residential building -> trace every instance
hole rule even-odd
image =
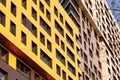
[[[59,1],[68,14],[79,29],[79,34],[80,32],[79,38],[78,36],[79,42],[81,47],[80,52],[82,59],[81,64],[81,68],[83,71],[83,75],[81,76],[81,80],[119,80],[120,78],[119,69],[120,71],[120,64],[119,62],[120,58],[119,54],[120,56],[120,36],[119,34],[120,30],[118,26],[106,1],[107,0],[59,0]]]
[[[78,42],[77,41],[79,35],[80,37],[79,30],[79,29],[70,18],[68,15],[57,0],[51,1],[53,0],[0,0],[0,80],[79,80],[80,76],[82,75],[82,71],[80,67],[81,59],[80,55],[79,54],[80,46]],[[86,43],[86,48],[87,46],[87,41]]]
[[[105,79],[110,80],[110,79],[115,80],[119,80],[120,78],[120,64],[119,66],[120,62],[119,64],[120,56],[119,57],[120,53],[120,34],[119,36],[120,32],[119,34],[120,30],[119,27],[113,15],[112,14],[111,9],[110,11],[108,4],[107,6],[107,2],[103,0],[104,1],[97,0],[99,1],[96,1],[95,5],[97,10],[96,13],[97,20],[96,23],[98,27],[102,34],[100,42],[101,54],[102,68],[103,68],[102,72],[103,78],[102,76],[103,80],[107,80]],[[102,9],[104,10],[99,10]],[[104,49],[103,47],[104,45]]]

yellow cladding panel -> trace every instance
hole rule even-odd
[[[4,27],[0,24],[0,33],[3,35],[10,41],[26,55],[33,61],[57,80],[62,80],[62,71],[63,69],[66,73],[66,76],[67,80],[69,75],[73,80],[78,80],[78,73],[82,74],[82,72],[80,68],[78,67],[77,60],[81,61],[80,60],[80,58],[78,54],[77,55],[76,47],[80,48],[79,47],[79,45],[76,40],[76,35],[78,35],[79,31],[78,29],[73,22],[66,12],[62,7],[58,1],[59,0],[50,0],[50,5],[49,7],[48,4],[44,1],[49,1],[49,0],[37,0],[37,4],[35,4],[34,5],[33,0],[26,0],[27,2],[26,10],[22,5],[21,0],[7,0],[7,3],[5,8],[1,3],[0,6],[1,7],[0,9],[6,16],[6,23]],[[23,25],[22,21],[23,21],[21,17],[23,13],[36,28],[37,30],[37,36],[34,36],[32,32],[24,25]],[[52,68],[49,67],[40,57],[42,56],[40,52],[40,50],[43,50],[47,56],[51,59],[52,63]],[[9,53],[9,65],[15,69],[16,69],[16,61],[17,57],[16,57],[11,53]],[[45,28],[45,30],[40,24],[40,17],[44,18],[43,19],[51,29],[51,36],[45,31],[49,28]],[[56,54],[56,49],[58,49],[62,56],[63,55],[65,59],[65,65],[64,65],[57,59]],[[10,29],[10,21],[13,21],[16,25],[16,35],[11,34]],[[10,5],[11,1],[15,4],[17,9],[16,16],[16,17],[12,14],[11,13]],[[63,34],[59,32],[60,27],[58,30],[55,27],[55,19],[64,31],[63,36],[60,34]],[[68,47],[73,54],[74,54],[75,58],[74,62],[67,54],[67,49]],[[21,34],[23,31],[26,35],[26,45],[24,45],[21,41]],[[68,70],[68,61],[75,69],[75,75],[70,72],[70,70]],[[32,40],[37,46],[37,54],[35,54],[32,50]],[[74,44],[74,48],[71,47],[69,42],[66,41],[66,36],[67,34]],[[73,31],[73,35],[71,35],[71,33],[67,29],[65,25],[65,21],[66,22],[69,24]],[[45,43],[43,46],[43,44],[40,40],[40,33],[41,33],[44,35],[45,39]],[[37,17],[36,20],[32,17],[32,7],[35,11],[33,13],[35,12],[37,13]],[[40,8],[39,7],[39,2],[41,2],[44,6],[44,12],[41,12]],[[59,65],[60,69],[60,76],[57,74],[56,65]],[[59,38],[59,46],[56,42],[55,39],[55,35],[56,33]],[[57,8],[58,16],[55,15],[54,10],[54,6]],[[49,41],[51,43],[52,49],[51,51],[47,48],[51,45],[48,45]],[[62,49],[61,46],[62,45],[61,40],[64,44],[65,50]],[[63,17],[63,22],[61,22],[60,17],[60,13]],[[50,12],[50,20],[47,18],[49,14]],[[22,53],[18,53],[16,54],[20,54]],[[24,57],[24,55],[21,56]]]
[[[12,68],[16,69],[16,59],[15,55],[14,55],[11,53],[9,53],[9,59],[8,57],[9,61],[8,59],[9,63],[9,64]]]

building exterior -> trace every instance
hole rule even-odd
[[[79,79],[82,74],[82,72],[80,68],[81,58],[79,54],[80,45],[77,41],[79,34],[79,30],[77,27],[70,18],[62,7],[57,0],[51,1],[53,0],[0,0],[0,80],[79,80]]]
[[[80,34],[79,37],[80,46],[81,46],[80,52],[82,59],[81,64],[81,68],[83,71],[83,73],[81,77],[81,80],[119,80],[120,78],[120,39],[120,30],[118,26],[106,1],[107,0],[58,0],[69,15],[75,24],[78,26]]]
[[[75,23],[76,25],[79,24],[78,26],[79,30],[79,37],[78,35],[79,41],[79,45],[81,46],[80,48],[80,52],[79,52],[82,58],[81,65],[81,69],[83,70],[83,74],[82,75],[81,80],[101,80],[102,78],[102,70],[101,66],[102,67],[100,59],[100,54],[99,56],[100,52],[99,41],[99,36],[101,35],[99,31],[96,29],[94,21],[93,21],[91,16],[93,16],[93,13],[90,14],[85,7],[84,2],[84,0],[79,1],[71,0],[61,0],[60,2],[63,6],[71,18]],[[90,8],[90,12],[92,7],[87,1],[86,1],[86,5],[87,3]],[[76,11],[76,13],[72,13],[74,12]],[[67,7],[70,6],[69,8]],[[80,15],[78,16],[75,15]]]
[[[96,23],[99,28],[100,32],[101,30],[102,35],[100,43],[101,49],[101,57],[102,65],[103,71],[102,69],[103,80],[110,79],[115,80],[119,80],[120,78],[120,55],[119,57],[120,53],[120,36],[119,34],[120,30],[113,15],[112,14],[111,9],[110,11],[108,4],[107,6],[107,2],[103,0],[104,1],[96,1],[96,6],[97,12],[95,13],[99,16],[95,16],[97,17],[97,21]],[[100,11],[99,9],[103,8],[101,9],[104,9]],[[104,49],[103,47],[104,45]],[[102,7],[99,7],[100,6]]]
[[[106,0],[53,0],[55,1],[49,0],[0,0],[0,80],[119,80],[120,78],[120,30],[110,10]]]

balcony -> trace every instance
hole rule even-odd
[[[65,8],[66,12],[70,14],[71,13],[73,13],[73,15],[75,18],[75,20],[76,18],[79,23],[80,19],[79,12],[77,11],[76,10],[70,2],[69,5]]]
[[[71,2],[74,6],[79,13],[79,6],[77,2],[75,1],[77,0],[71,0]]]

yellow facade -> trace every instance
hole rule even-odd
[[[0,26],[0,34],[2,35],[16,47],[20,50],[29,58],[38,65],[49,74],[56,80],[62,80],[62,71],[63,69],[66,73],[66,80],[68,80],[68,76],[72,78],[74,80],[78,80],[78,73],[81,74],[83,73],[78,65],[78,59],[80,62],[80,56],[78,55],[77,48],[79,49],[80,48],[79,45],[76,40],[76,34],[77,36],[79,32],[77,27],[75,25],[62,7],[59,3],[58,0],[50,0],[50,5],[47,4],[45,0],[37,0],[37,1],[36,5],[32,0],[27,0],[26,10],[22,5],[22,0],[7,0],[6,2],[6,6],[4,6],[1,2],[0,5],[0,11],[4,13],[5,15],[5,25],[4,27],[1,23]],[[36,28],[37,30],[37,35],[36,37],[31,33],[29,29],[28,29],[23,25],[21,20],[22,18],[22,14],[24,14]],[[10,51],[9,56],[9,65],[15,69],[16,69],[16,54],[20,54],[19,51],[15,50],[15,52],[19,52],[15,54]],[[45,62],[40,59],[41,55],[40,54],[40,50],[44,51],[47,56],[52,60],[52,67],[50,68]],[[40,22],[40,17],[48,24],[51,29],[51,35],[50,35],[41,27]],[[56,49],[64,56],[65,60],[65,65],[62,64],[56,57]],[[15,23],[16,27],[16,35],[11,34],[10,29],[10,23],[11,21]],[[61,33],[55,28],[55,27],[55,20],[62,28],[64,32],[62,37]],[[15,6],[16,4],[16,16],[14,16],[11,12],[11,1]],[[24,45],[21,41],[21,34],[23,31],[26,35],[26,45]],[[75,61],[72,60],[67,54],[67,47],[72,52],[75,58]],[[72,36],[65,26],[65,22],[67,22],[71,27],[73,31],[73,35]],[[68,63],[70,63],[75,69],[75,74],[72,74],[68,68]],[[37,46],[37,53],[35,54],[33,53],[32,48],[32,40]],[[45,37],[45,44],[42,44],[40,41],[40,33],[42,33]],[[70,36],[69,37],[73,42],[73,47],[71,47],[69,43],[66,40],[66,35]],[[37,15],[36,21],[32,16],[32,8],[36,11]],[[44,6],[44,13],[42,12],[41,11],[39,7],[40,5],[40,1]],[[51,43],[52,49],[51,51],[49,50],[48,49],[47,41],[49,41]],[[56,42],[55,39],[55,35],[56,33],[59,38],[59,46]],[[60,69],[60,75],[57,74],[56,71],[57,73],[56,65],[59,65]],[[58,12],[58,16],[55,15],[54,10],[54,6],[57,8]],[[61,47],[61,40],[64,43],[65,49],[64,51]],[[50,11],[50,21],[47,17],[47,9],[49,13]],[[60,19],[60,13],[63,17],[63,23]],[[12,46],[6,46],[13,50]],[[5,43],[4,41],[4,44],[9,45],[9,43]],[[2,39],[1,37],[0,39]]]

